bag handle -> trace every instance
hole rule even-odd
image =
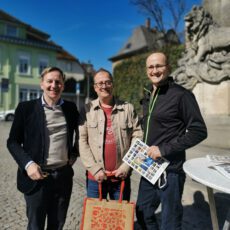
[[[125,185],[125,181],[123,180],[122,179],[121,184],[119,198],[118,202],[121,203],[122,203],[122,199]],[[99,200],[102,201],[102,183],[100,182],[98,183],[99,195]],[[115,174],[111,172],[112,173],[108,172],[110,173],[106,173],[107,178],[108,177],[112,177],[116,175]]]

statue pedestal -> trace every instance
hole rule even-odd
[[[198,83],[193,90],[194,95],[195,95],[200,107],[201,111],[206,123],[208,130],[208,138],[202,143],[205,145],[222,148],[230,149],[230,80],[224,81],[217,85],[213,85],[206,83]]]
[[[217,116],[221,115],[226,116],[230,116],[230,80],[226,81],[224,81],[217,85],[205,83],[206,82],[200,83],[199,83],[194,87],[193,92],[199,104],[201,111],[204,116]]]

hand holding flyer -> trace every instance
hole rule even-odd
[[[152,158],[147,155],[147,151],[149,147],[149,146],[145,144],[145,143],[138,139],[134,142],[134,143],[130,148],[122,160],[126,163],[141,175],[144,177],[153,184],[157,183],[156,182],[167,167],[169,163],[166,159],[162,157],[157,159],[158,160],[153,160]]]

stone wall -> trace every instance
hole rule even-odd
[[[204,82],[196,84],[196,85],[193,90],[194,95],[195,95],[200,107],[201,111],[204,116],[230,116],[230,80],[226,81],[224,81],[217,85],[215,84],[209,84]]]
[[[208,129],[208,137],[204,142],[203,140],[203,145],[222,148],[226,149],[230,149],[230,80],[224,81],[217,85],[205,83],[206,82],[199,83],[194,87],[193,92],[198,102],[203,116]]]

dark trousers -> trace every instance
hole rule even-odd
[[[104,199],[108,198],[107,197],[108,194],[110,198],[112,200],[117,200],[119,199],[120,191],[121,181],[113,182],[108,179],[102,182],[102,198]],[[93,180],[87,179],[87,197],[96,198],[98,198],[99,197],[98,182]],[[123,194],[123,200],[130,200],[131,187],[130,186],[130,179],[129,177],[125,179],[125,186]]]
[[[183,207],[181,201],[185,180],[185,175],[181,174],[169,173],[167,176],[167,184],[165,188],[159,189],[156,182],[154,186],[148,181],[142,177],[140,182],[138,196],[136,208],[136,214],[138,222],[138,226],[140,226],[142,230],[146,229],[147,230],[161,229],[162,230],[180,230],[181,228],[183,212]],[[161,202],[161,224],[159,228],[155,214],[155,212],[159,206]]]
[[[28,230],[43,230],[45,227],[45,221],[47,216],[47,230],[62,230],[65,222],[66,217],[70,199],[72,190],[72,186],[73,170],[71,166],[67,166],[60,170],[49,171],[49,176],[43,180],[39,182],[37,188],[29,194],[25,194],[24,197],[25,197],[28,221]]]

